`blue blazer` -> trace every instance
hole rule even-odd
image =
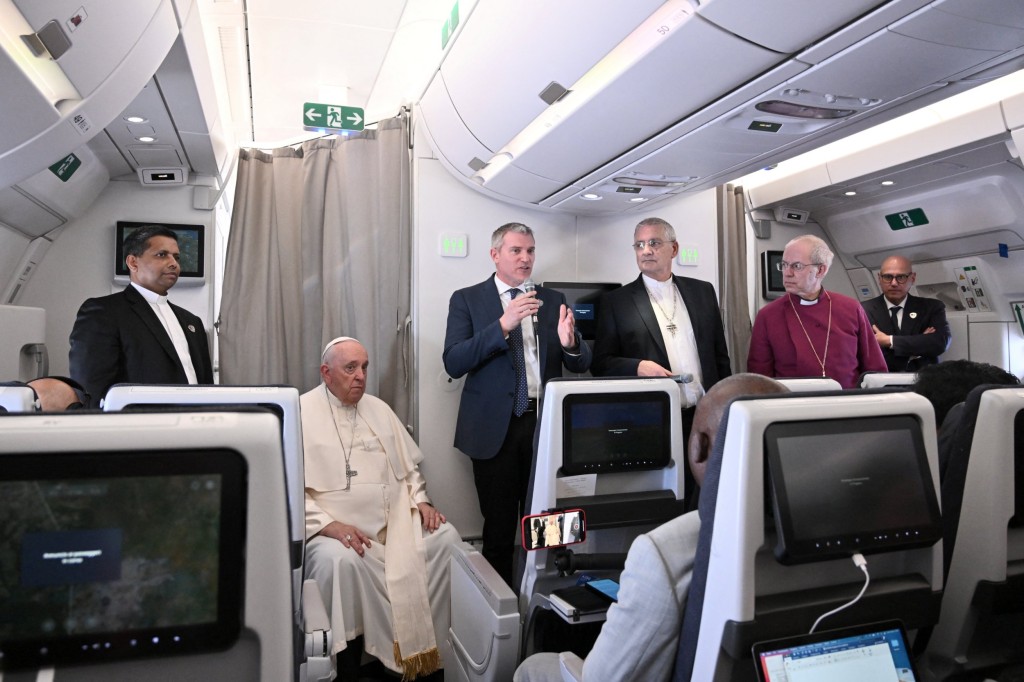
[[[453,292],[450,301],[443,355],[445,371],[455,379],[468,374],[462,393],[455,434],[454,446],[474,459],[489,459],[495,456],[505,439],[512,414],[515,383],[515,371],[509,353],[509,347],[499,323],[503,308],[493,275],[482,283]],[[566,303],[564,294],[538,286],[537,295],[543,303],[538,314],[539,363],[542,383],[562,375],[562,365],[572,372],[582,373],[588,370],[591,360],[591,351],[577,330],[578,356],[563,352],[557,333],[560,306]]]
[[[187,377],[170,338],[151,306],[130,284],[123,292],[86,300],[80,308],[70,338],[69,364],[71,377],[80,383],[91,396],[91,407],[99,407],[99,401],[111,386],[118,383],[187,384]],[[170,304],[186,338],[199,384],[213,384],[213,372],[205,329],[200,318],[180,307]]]
[[[924,366],[938,362],[938,357],[948,349],[951,341],[951,330],[946,316],[944,303],[936,299],[908,295],[902,318],[900,334],[893,337],[893,346],[881,349],[890,372],[915,372]],[[884,294],[862,303],[871,324],[877,326],[881,332],[891,335],[894,331]],[[928,327],[934,327],[935,332],[928,334],[923,333]]]

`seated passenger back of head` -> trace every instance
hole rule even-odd
[[[930,639],[925,662],[932,679],[1018,679],[1000,674],[1000,669],[1008,663],[1021,664],[1024,660],[1020,645],[1024,630],[1024,605],[1019,597],[1024,587],[1024,387],[989,384],[975,387],[966,398],[942,487],[944,561],[946,576],[941,618]]]
[[[975,387],[985,384],[1013,385],[1020,382],[1015,376],[993,365],[960,359],[945,361],[921,368],[913,387],[914,392],[924,396],[932,403],[935,411],[935,423],[938,429],[938,448],[940,479],[944,479],[954,447],[953,438],[958,430],[962,407],[958,407]],[[966,446],[960,447],[969,447],[969,438]]]
[[[5,388],[16,389],[20,387],[28,390],[20,396],[27,396],[31,393],[31,399],[26,403],[24,398],[14,398],[20,393],[16,390],[5,391],[6,399],[0,399],[0,410],[15,411],[31,411],[56,412],[82,408],[90,403],[88,395],[80,384],[72,379],[60,376],[47,376],[37,378],[27,382],[14,381],[0,383],[0,390]]]
[[[706,470],[700,508],[701,526],[673,675],[674,680],[744,679],[753,677],[752,645],[807,632],[823,621],[826,629],[900,618],[911,631],[936,623],[941,599],[941,521],[937,492],[938,482],[932,410],[925,399],[908,391],[887,392],[883,402],[875,392],[846,391],[832,394],[744,397],[730,404]],[[863,575],[857,570],[862,554],[870,555]],[[887,662],[895,679],[896,658]]]
[[[627,680],[668,680],[675,660],[679,628],[688,592],[700,522],[698,511],[691,511],[637,538],[632,544],[620,580],[619,600],[609,608],[606,621],[594,646],[580,667],[580,659],[573,653],[542,653],[529,657],[519,668],[514,679],[520,682],[562,680],[561,667],[582,673],[582,679],[604,681]],[[705,471],[721,418],[730,400],[740,395],[761,395],[787,392],[786,388],[776,381],[760,375],[740,374],[721,380],[698,402],[688,448],[689,465],[698,485],[703,483]]]

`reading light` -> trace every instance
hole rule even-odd
[[[647,201],[647,197],[633,197],[628,200],[631,202],[638,202],[636,203]]]
[[[135,139],[139,140],[138,141],[146,143],[155,142],[156,138],[152,136],[141,136]]]
[[[880,183],[883,186],[891,186],[895,184],[894,181],[890,180],[885,180]]]
[[[143,123],[147,121],[144,117],[133,115],[125,116],[125,120],[131,123]]]
[[[590,201],[597,201],[602,199],[602,196],[594,193],[588,193],[581,195],[582,199]]]
[[[843,195],[852,197],[857,195],[857,191],[850,190],[843,193],[845,194]]]

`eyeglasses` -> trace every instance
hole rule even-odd
[[[887,283],[891,283],[895,279],[898,283],[902,284],[906,282],[910,277],[913,273],[907,274],[880,274],[879,277],[881,280]]]
[[[823,265],[822,263],[814,263],[806,264],[798,262],[793,263],[789,263],[785,261],[781,261],[776,264],[777,270],[782,271],[789,269],[797,273],[802,272],[805,268]]]
[[[649,246],[652,250],[657,251],[668,242],[658,239],[650,239],[645,241],[641,240],[633,243],[632,246],[636,251],[642,251],[644,248]],[[676,240],[669,240],[673,242]]]

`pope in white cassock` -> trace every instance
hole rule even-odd
[[[367,350],[356,339],[341,337],[326,345],[320,369],[323,383],[301,396],[301,415],[304,450],[306,515],[305,575],[316,580],[329,611],[334,640],[332,656],[342,651],[362,634],[366,651],[408,680],[443,668],[440,651],[450,625],[449,566],[450,546],[461,541],[458,532],[429,501],[424,480],[417,467],[423,455],[391,408],[378,398],[364,394],[368,360]]]

